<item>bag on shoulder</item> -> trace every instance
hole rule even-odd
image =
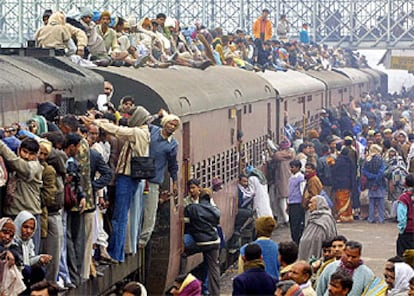
[[[72,185],[68,182],[69,183],[65,183],[64,188],[64,207],[66,210],[70,210],[77,205],[77,196],[76,191]]]
[[[155,177],[156,176],[155,167],[155,159],[151,157],[134,156],[136,157],[131,157],[131,178],[136,179],[150,179]]]
[[[6,196],[5,200],[4,205],[9,206],[10,206],[13,204],[16,197],[17,181],[17,177],[15,173],[14,172],[9,174],[8,179],[6,190]]]

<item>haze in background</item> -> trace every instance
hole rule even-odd
[[[383,64],[377,65],[379,61],[382,57],[385,54],[386,50],[358,50],[361,54],[366,56],[369,66],[375,69],[380,70],[388,74],[388,83],[389,91],[391,94],[395,92],[400,92],[403,85],[408,89],[414,86],[414,75],[409,73],[405,70],[386,69]]]

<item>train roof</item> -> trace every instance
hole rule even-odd
[[[48,95],[59,95],[63,98],[67,97],[85,101],[89,99],[96,100],[98,94],[102,92],[103,86],[103,78],[94,72],[86,68],[78,66],[65,57],[30,57],[1,55],[0,60],[1,66],[0,70],[1,76],[1,84],[7,84],[7,88],[2,87],[0,91],[2,99],[19,99],[19,104],[27,104],[32,99],[34,99],[33,104],[39,102],[39,99],[43,99]],[[24,106],[14,106],[17,107],[26,107]]]
[[[258,101],[276,96],[272,86],[265,80],[254,73],[231,67],[212,66],[203,71],[188,67],[175,66],[165,69],[141,68],[137,69],[122,67],[118,68],[114,67],[100,68],[95,70],[115,85],[115,97],[121,97],[125,95],[133,95],[136,99],[136,104],[144,105],[152,112],[157,112],[159,107],[163,107],[180,116],[195,114],[236,105]]]
[[[319,71],[311,70],[307,70],[309,71],[305,71],[301,72],[304,73],[321,81],[329,88],[327,89],[332,89],[348,87],[352,85],[352,81],[349,78],[342,74],[334,72],[334,71],[323,70]]]
[[[367,83],[370,81],[371,77],[369,74],[363,72],[358,69],[354,68],[334,68],[333,71],[343,74],[348,77],[355,83]]]
[[[304,73],[296,71],[279,72],[269,71],[265,71],[264,73],[260,72],[258,74],[269,82],[278,93],[281,97],[292,96],[297,96],[309,94],[318,91],[325,91],[325,85],[319,80],[307,75]]]
[[[374,79],[375,83],[379,85],[381,81],[381,73],[383,72],[369,68],[360,68],[361,71],[366,73],[372,77]]]

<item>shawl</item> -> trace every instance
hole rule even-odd
[[[32,235],[33,236],[36,230],[37,226],[37,222],[35,218],[32,214],[27,211],[21,211],[16,217],[14,221],[16,227],[15,242],[21,249],[22,253],[23,261],[23,265],[30,266],[37,262],[41,258],[35,255],[35,247],[31,237],[27,240],[24,241],[21,236],[21,232],[22,226],[25,222],[31,219],[35,221],[35,230]]]
[[[380,155],[374,154],[371,159],[365,162],[362,169],[362,173],[367,177],[367,183],[366,187],[369,188],[373,186],[380,186],[384,187],[385,185],[384,179],[385,165],[383,160]]]
[[[7,217],[5,217],[0,219],[0,231],[4,226],[7,222],[8,222],[12,223],[14,226],[14,223],[12,219]],[[5,245],[4,243],[3,246],[3,247],[8,248],[12,245],[13,241],[13,239],[9,244]]]
[[[387,295],[390,296],[394,296],[400,293],[407,292],[409,289],[409,281],[413,276],[414,278],[414,271],[411,267],[411,266],[403,262],[399,262],[394,264],[395,268],[395,280],[393,289],[389,290]]]
[[[194,296],[201,295],[201,282],[195,277],[190,273],[186,277],[180,287],[179,292],[178,290],[178,295],[183,296]]]
[[[328,205],[325,199],[321,196],[317,194],[317,208],[311,213],[309,218],[308,223],[305,228],[299,244],[299,259],[304,260],[308,260],[312,257],[320,258],[321,256],[322,241],[330,239],[337,235],[336,224],[335,220],[332,215]]]
[[[255,260],[245,261],[243,267],[244,271],[254,268],[260,268],[264,270],[265,270],[265,264],[263,260],[264,259],[253,259]]]
[[[258,169],[251,166],[249,166],[246,168],[246,172],[247,172],[249,177],[252,176],[256,176],[259,180],[262,185],[266,185],[267,183],[266,177],[265,176],[262,171],[261,171]]]

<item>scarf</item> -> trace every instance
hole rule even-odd
[[[250,269],[256,268],[260,268],[264,270],[265,268],[265,264],[263,260],[261,259],[255,259],[253,260],[244,262],[243,269],[244,267],[244,271],[246,271]]]
[[[249,186],[246,188],[238,184],[238,188],[241,192],[243,197],[242,198],[243,200],[241,205],[239,206],[242,208],[243,208],[247,205],[253,200],[254,194],[251,190]]]
[[[266,185],[267,183],[267,181],[265,175],[264,176],[263,172],[256,168],[254,168],[250,170],[248,174],[250,175],[248,176],[256,176],[259,180],[259,181],[262,185]]]
[[[363,262],[360,258],[359,262],[358,262],[356,267],[352,268],[350,268],[346,267],[345,263],[342,258],[341,258],[339,266],[341,269],[345,271],[352,276],[353,276],[353,272],[361,265],[363,264]]]
[[[308,180],[317,175],[316,171],[311,173],[305,174],[305,179]]]
[[[0,229],[2,229],[7,222],[12,223],[14,226],[14,223],[12,219],[7,217],[5,217],[0,219]],[[12,245],[13,241],[12,239],[11,242],[8,244],[7,245],[3,244],[3,248],[4,247],[7,249]]]
[[[395,279],[394,286],[392,290],[388,291],[388,296],[393,296],[403,292],[407,292],[409,289],[409,281],[414,275],[414,271],[411,267],[411,266],[403,262],[399,262],[394,264],[395,268]]]

